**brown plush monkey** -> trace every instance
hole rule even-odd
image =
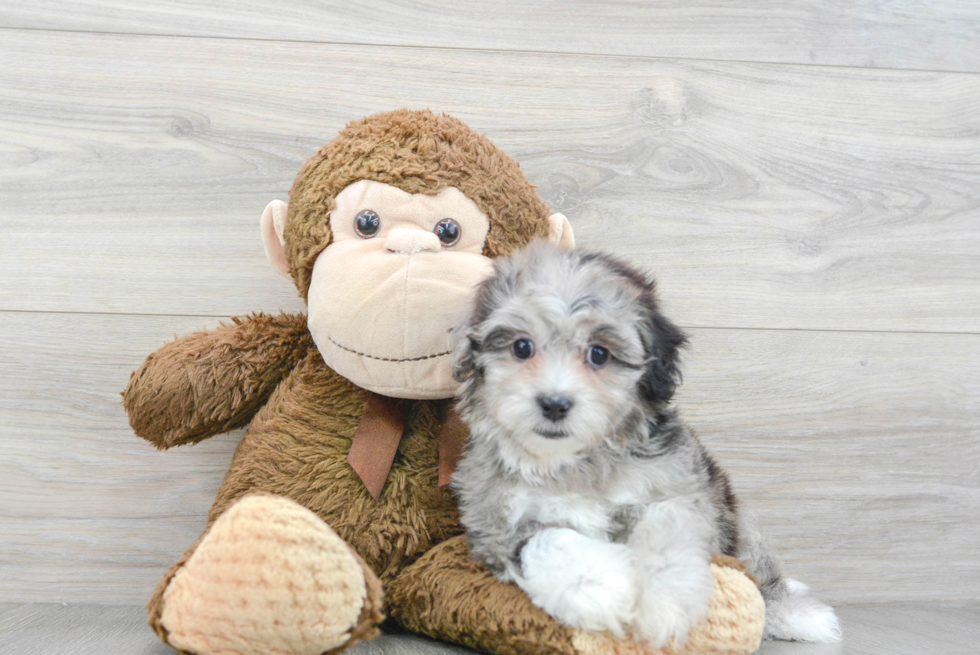
[[[123,394],[135,433],[164,449],[249,425],[209,514],[206,531],[163,577],[148,605],[150,625],[167,644],[193,655],[243,654],[321,655],[374,636],[385,611],[412,630],[504,655],[523,653],[648,653],[643,646],[566,628],[532,605],[516,586],[501,583],[469,557],[450,492],[443,486],[460,445],[460,427],[447,405],[455,390],[449,367],[447,332],[455,307],[490,270],[490,259],[541,237],[572,247],[572,230],[562,215],[551,215],[513,160],[455,118],[403,109],[353,122],[305,164],[291,187],[289,204],[272,202],[260,223],[267,254],[278,270],[292,278],[309,307],[308,315],[256,315],[178,339],[146,358]],[[692,633],[684,652],[747,653],[758,647],[763,621],[762,597],[736,561],[716,561],[716,593],[710,612]]]

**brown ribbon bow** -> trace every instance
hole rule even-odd
[[[368,491],[375,500],[379,500],[406,427],[406,417],[409,401],[379,395],[371,393],[368,399],[365,411],[356,430],[348,457],[348,462],[361,479]],[[438,429],[439,483],[440,488],[448,484],[468,436],[468,430],[458,415],[447,403]]]

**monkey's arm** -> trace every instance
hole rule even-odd
[[[631,639],[622,642],[606,632],[593,632],[564,626],[534,604],[518,586],[500,581],[482,564],[471,557],[465,536],[459,535],[439,544],[400,574],[387,588],[392,614],[409,629],[499,655],[522,655],[526,653],[540,653],[550,655],[621,655],[628,652],[637,655],[745,655],[757,651],[762,638],[765,613],[762,595],[735,559],[719,556],[711,566],[715,581],[715,592],[708,613],[692,631],[685,646],[661,650]]]
[[[283,378],[314,346],[307,327],[305,315],[284,313],[277,316],[262,314],[233,318],[231,324],[223,324],[215,330],[195,332],[169,343],[148,357],[132,376],[122,397],[132,427],[136,434],[162,449],[203,440],[207,437],[245,426]]]

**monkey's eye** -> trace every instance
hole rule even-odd
[[[532,341],[526,338],[522,338],[515,341],[511,346],[511,350],[514,357],[519,360],[526,360],[530,358],[534,355],[534,346]]]
[[[449,247],[457,243],[461,235],[461,228],[458,222],[452,218],[444,218],[437,223],[434,229],[434,232],[444,247]]]
[[[354,223],[355,230],[360,237],[365,238],[370,238],[374,236],[379,232],[381,225],[381,218],[374,210],[366,209],[358,213],[355,218]]]
[[[586,356],[587,362],[595,368],[599,368],[605,365],[610,360],[610,354],[609,350],[601,346],[596,345],[592,345],[589,349]]]

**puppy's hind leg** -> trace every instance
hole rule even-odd
[[[766,608],[764,639],[773,639],[829,643],[841,641],[842,631],[837,616],[832,608],[811,596],[806,585],[794,579],[782,577],[779,563],[773,555],[753,519],[743,515],[741,523],[741,542],[737,558],[748,561],[748,568],[759,581]]]
[[[837,616],[832,608],[811,596],[806,585],[791,578],[781,578],[778,584],[768,595],[764,595],[766,606],[766,617],[764,639],[774,639],[828,643],[840,641],[843,635]]]

